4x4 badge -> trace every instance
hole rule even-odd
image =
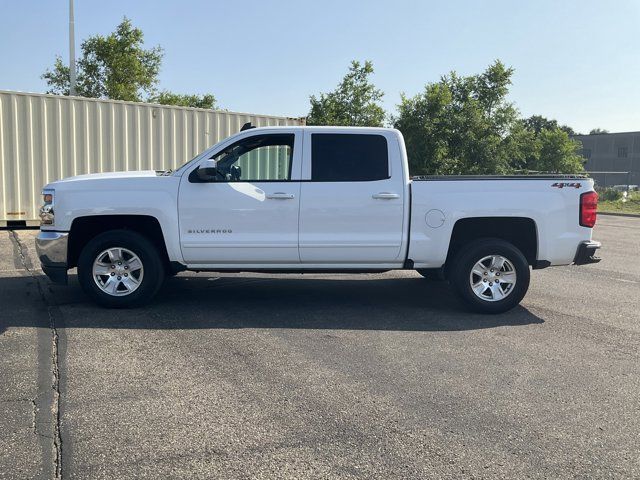
[[[570,188],[574,188],[578,189],[582,187],[581,183],[575,182],[570,183],[564,182],[556,182],[551,185],[553,187],[559,188],[561,189],[566,187]]]

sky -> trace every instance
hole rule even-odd
[[[309,112],[309,96],[334,89],[353,59],[373,61],[375,71],[373,82],[385,92],[384,108],[394,114],[401,92],[411,96],[421,92],[426,84],[453,70],[464,75],[479,73],[497,58],[515,69],[510,97],[524,117],[538,113],[585,133],[597,127],[613,131],[640,131],[640,0],[597,1],[589,0],[482,1],[338,0],[307,1],[303,0],[182,0],[178,1],[144,0],[75,0],[76,52],[82,40],[93,34],[109,34],[125,16],[144,32],[146,46],[161,45],[165,51],[159,87],[181,93],[214,93],[221,107],[233,111],[299,117]],[[46,85],[40,76],[59,54],[68,62],[68,0],[0,0],[0,89],[45,93]]]

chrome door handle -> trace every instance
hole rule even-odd
[[[396,199],[400,198],[399,194],[387,192],[381,192],[373,195],[372,194],[372,198],[377,199]]]
[[[268,199],[294,199],[296,195],[282,192],[276,192],[272,194],[267,194],[266,197]]]

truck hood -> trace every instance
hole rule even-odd
[[[54,187],[57,185],[73,182],[94,181],[118,179],[127,179],[145,177],[157,177],[156,171],[152,170],[147,170],[145,171],[110,172],[107,173],[87,174],[69,177],[51,183],[46,187]]]

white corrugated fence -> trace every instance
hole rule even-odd
[[[4,91],[0,91],[0,227],[8,222],[25,221],[29,224],[37,223],[41,187],[51,181],[79,174],[115,171],[176,168],[218,141],[239,131],[244,123],[249,122],[256,126],[299,125],[305,123],[302,119],[127,102]]]

